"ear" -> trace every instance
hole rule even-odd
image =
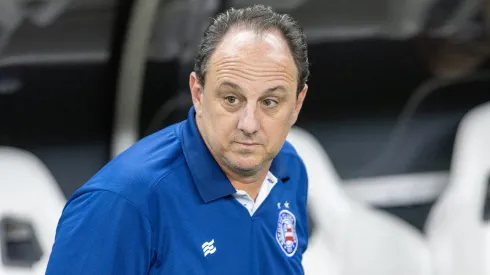
[[[202,103],[203,87],[199,84],[196,73],[192,72],[190,75],[189,80],[189,85],[191,93],[193,103],[196,113],[197,116],[200,116],[202,111]]]
[[[297,96],[297,98],[294,109],[290,125],[292,127],[296,122],[298,118],[300,112],[302,108],[304,100],[306,96],[308,88],[307,84],[305,84],[303,89],[302,90]]]

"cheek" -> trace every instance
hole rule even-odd
[[[211,132],[210,134],[216,137],[219,141],[224,147],[229,142],[236,130],[237,126],[237,120],[234,115],[221,111],[220,112],[218,108],[209,119],[212,126]]]
[[[263,124],[263,130],[269,142],[269,147],[281,147],[289,131],[290,127],[290,123],[292,114],[286,113],[271,119],[266,119]]]

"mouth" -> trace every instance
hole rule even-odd
[[[259,146],[260,145],[259,143],[249,142],[234,142],[242,146],[251,147],[255,146]]]

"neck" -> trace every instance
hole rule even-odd
[[[255,173],[247,175],[240,174],[221,162],[218,158],[215,157],[216,161],[230,181],[233,186],[236,190],[241,190],[246,191],[253,200],[255,200],[265,179],[270,168],[271,162],[270,162]]]
[[[222,163],[221,161],[215,154],[207,142],[205,137],[201,128],[201,123],[200,118],[196,116],[196,122],[198,130],[203,138],[204,143],[227,177],[230,181],[233,186],[236,190],[241,190],[246,191],[253,200],[255,200],[260,190],[262,184],[265,179],[270,167],[271,162],[257,172],[249,175],[242,175],[234,171]]]
[[[228,178],[235,189],[240,190],[246,191],[253,200],[255,200],[266,177],[268,171],[267,169],[263,169],[257,173],[252,176],[244,178],[245,177],[237,177],[235,173],[230,173],[226,171],[228,169],[223,169]]]

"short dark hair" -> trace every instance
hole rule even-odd
[[[201,85],[205,84],[205,77],[209,60],[218,45],[231,28],[236,27],[242,27],[253,30],[259,33],[270,30],[279,30],[282,34],[288,45],[296,65],[298,72],[298,93],[302,90],[307,81],[309,74],[309,66],[306,37],[298,23],[290,16],[286,14],[280,14],[273,11],[272,8],[262,5],[254,5],[249,7],[238,9],[231,8],[215,17],[206,29],[197,53],[194,66],[194,72],[196,73],[198,81]]]

